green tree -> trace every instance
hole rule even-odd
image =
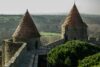
[[[96,53],[96,54],[86,57],[82,60],[79,62],[79,66],[77,67],[100,67],[100,53]]]
[[[92,55],[99,52],[100,50],[100,48],[92,45],[86,42],[81,41],[77,40],[72,40],[74,41],[69,41],[64,44],[61,45],[53,49],[49,52],[47,56],[48,62],[49,63],[51,67],[77,67],[78,65],[78,61],[83,59],[84,57]]]

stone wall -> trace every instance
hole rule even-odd
[[[58,40],[52,43],[50,43],[47,45],[48,46],[46,47],[51,49],[59,45],[62,45],[63,44],[65,40],[63,39],[59,39],[61,40]]]
[[[2,50],[0,50],[0,67],[2,67]]]
[[[27,44],[28,50],[34,50],[41,46],[40,38],[33,38],[28,41],[27,42],[28,46]]]
[[[13,57],[11,57],[11,59],[6,63],[5,63],[4,67],[19,67],[19,64],[20,66],[22,59],[23,61],[23,56],[25,55],[27,50],[26,45],[28,44],[24,43],[23,44],[18,50],[18,52],[17,50]]]
[[[87,30],[87,28],[83,26],[79,26],[73,27],[74,26],[63,27],[62,25],[62,38],[65,38],[65,40],[83,40],[87,41],[88,37]]]
[[[13,57],[17,50],[19,50],[19,49],[23,43],[13,43],[11,40],[7,39],[3,41],[2,50],[2,65],[5,65],[6,62],[7,64],[9,60]]]
[[[91,37],[89,37],[88,40],[88,42],[96,45],[100,46],[100,42],[99,38]]]
[[[34,39],[35,38],[31,39],[26,42],[13,42],[13,40],[11,39],[7,39],[3,41],[2,51],[3,49],[2,54],[3,52],[2,57],[2,61],[3,59],[2,63],[2,67],[28,67],[32,65],[32,64],[29,63],[33,63],[34,53],[36,49],[38,49],[39,46],[41,46],[40,38],[36,38]]]

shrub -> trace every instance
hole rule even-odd
[[[100,51],[100,48],[92,45],[86,42],[81,41],[77,40],[72,40],[74,41],[69,41],[64,44],[61,45],[53,49],[49,52],[47,57],[48,61],[51,66],[52,67],[77,67],[78,65],[78,60],[82,60],[84,57],[92,55]]]
[[[86,57],[81,61],[79,62],[79,66],[77,67],[95,67],[99,66],[100,67],[100,53],[95,54],[88,57]]]

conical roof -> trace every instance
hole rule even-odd
[[[18,38],[21,39],[19,38],[24,39],[37,37],[40,37],[40,35],[31,17],[28,11],[29,10],[27,10],[21,22],[18,26],[14,33],[13,33],[12,37],[17,38]]]
[[[68,16],[65,20],[64,24],[62,25],[63,27],[72,26],[86,26],[87,28],[87,26],[83,21],[76,6],[75,4],[74,4]]]

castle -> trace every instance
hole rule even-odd
[[[91,41],[91,40],[89,41],[88,38],[87,28],[88,28],[87,24],[84,23],[75,4],[74,4],[68,16],[65,20],[61,27],[61,39],[49,44],[45,45],[44,46],[40,40],[41,35],[40,34],[38,31],[38,30],[32,19],[31,15],[29,14],[28,9],[26,12],[18,26],[14,33],[13,32],[12,39],[5,39],[2,44],[2,56],[0,58],[1,67],[48,67],[48,62],[47,64],[46,59],[44,59],[49,51],[53,48],[64,43],[65,42],[69,40],[78,40],[87,41],[92,42]]]

